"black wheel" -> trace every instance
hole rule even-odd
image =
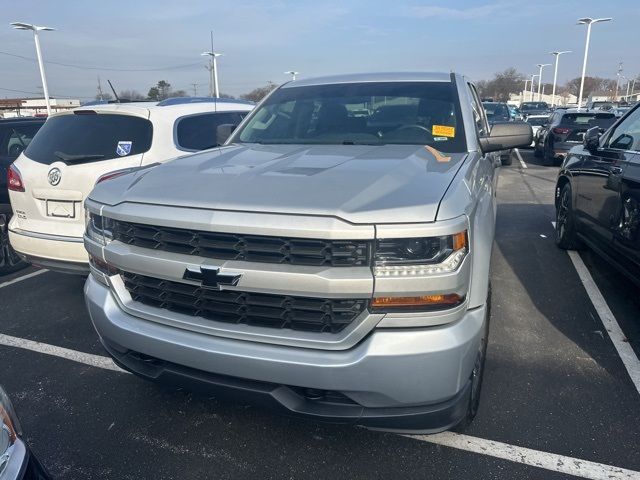
[[[544,165],[549,166],[553,166],[555,162],[555,156],[552,150],[550,143],[546,140],[545,143],[543,147],[543,154],[544,162],[543,160]]]
[[[491,307],[491,288],[489,285],[489,290],[487,298],[485,318],[483,329],[474,367],[470,378],[471,382],[471,391],[468,405],[466,415],[461,421],[453,430],[459,432],[464,432],[471,424],[477,414],[479,406],[486,358],[489,330]]]
[[[9,216],[4,214],[0,214],[0,275],[4,275],[18,270],[27,266],[27,263],[19,258],[9,243],[8,230],[8,226]]]
[[[567,250],[573,250],[578,249],[582,246],[580,241],[577,236],[575,222],[574,212],[572,206],[572,189],[570,183],[566,183],[562,188],[556,209],[556,221],[555,236],[556,244],[561,248]]]
[[[508,166],[512,165],[512,153],[510,150],[509,153],[506,155],[502,155],[501,157],[501,161],[502,165],[504,165]]]
[[[539,145],[537,141],[534,146],[534,151],[533,153],[535,158],[542,158],[543,154],[539,147]]]

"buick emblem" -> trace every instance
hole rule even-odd
[[[48,173],[48,181],[50,185],[55,186],[59,184],[61,180],[61,171],[57,168],[52,168]]]
[[[200,282],[202,288],[212,290],[221,290],[223,286],[236,286],[241,278],[242,274],[234,275],[230,275],[220,274],[220,269],[212,267],[200,267],[196,268],[186,268],[182,279]]]

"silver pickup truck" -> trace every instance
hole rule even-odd
[[[496,156],[492,152],[531,144],[531,128],[523,123],[496,124],[490,129],[475,87],[459,74],[402,73],[338,76],[294,81],[278,88],[237,127],[219,126],[218,137],[231,136],[223,146],[98,184],[86,201],[87,221],[85,240],[92,268],[84,290],[92,321],[107,351],[120,366],[145,378],[188,385],[273,407],[286,413],[395,431],[434,432],[470,423],[477,411],[487,342],[490,298],[489,271],[495,221]]]

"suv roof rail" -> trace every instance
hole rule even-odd
[[[173,98],[168,98],[159,102],[156,106],[166,106],[186,104],[195,103],[237,103],[251,105],[255,105],[255,103],[250,101],[239,99],[222,98],[208,97],[171,97]]]

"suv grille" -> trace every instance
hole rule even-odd
[[[176,253],[219,259],[269,263],[315,266],[370,266],[371,241],[362,240],[323,240],[219,233],[155,226],[116,221],[113,230],[114,239],[130,245]]]
[[[339,333],[368,307],[368,299],[326,299],[233,291],[227,290],[220,291],[204,289],[200,286],[164,280],[136,274],[124,272],[123,276],[125,287],[130,293],[134,301],[179,313],[206,318],[222,322],[301,331]]]

